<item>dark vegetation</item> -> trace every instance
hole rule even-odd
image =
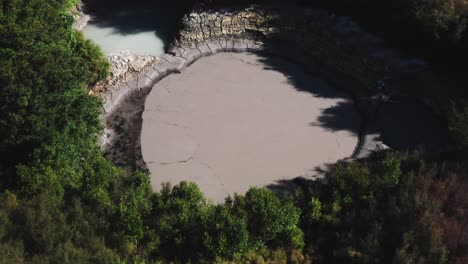
[[[468,110],[464,100],[453,102],[449,121],[454,143],[439,159],[425,160],[418,154],[378,153],[369,159],[332,165],[324,180],[300,182],[298,189],[291,195],[276,194],[266,188],[253,188],[245,194],[227,198],[225,203],[217,205],[208,202],[195,184],[183,182],[173,187],[165,186],[161,192],[152,192],[147,174],[140,172],[126,173],[105,159],[96,141],[101,129],[99,118],[101,100],[87,94],[87,87],[107,76],[108,66],[98,48],[71,28],[72,19],[67,11],[74,1],[60,0],[0,0],[0,224],[0,263],[125,263],[186,262],[302,263],[468,263],[468,257],[468,182],[465,156],[468,139]],[[437,39],[462,43],[466,40],[466,30],[460,26],[464,18],[462,14],[438,11],[442,2],[460,4],[455,1],[419,1],[425,6],[416,13],[421,18],[422,34],[432,32]],[[409,11],[403,8],[401,15],[406,19]],[[384,11],[385,15],[399,13]]]
[[[270,4],[287,2],[302,5],[306,7],[318,7],[330,9],[341,15],[352,17],[361,22],[361,24],[374,33],[385,37],[388,42],[401,48],[401,51],[421,55],[436,60],[448,62],[453,65],[454,61],[460,63],[464,62],[468,55],[468,4],[463,0],[402,0],[384,1],[362,0],[351,1],[343,0],[292,0],[288,1],[280,0],[199,0],[202,4],[210,6],[240,4]]]
[[[447,62],[456,69],[455,63],[461,63],[468,57],[468,4],[462,0],[406,0],[384,1],[359,0],[351,2],[340,0],[318,0],[316,1],[302,1],[300,2],[333,9],[340,14],[351,16],[357,19],[370,30],[385,37],[388,42],[399,47],[401,51],[426,57],[439,62]]]

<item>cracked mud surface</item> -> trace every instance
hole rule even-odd
[[[158,82],[147,97],[143,117],[141,140],[142,154],[150,172],[153,187],[158,191],[164,182],[178,183],[183,180],[196,182],[208,198],[220,203],[228,194],[243,193],[251,186],[265,186],[281,180],[303,177],[310,177],[315,174],[317,168],[351,155],[357,143],[357,135],[348,131],[330,129],[320,125],[319,118],[325,109],[351,100],[312,76],[307,75],[294,65],[282,62],[293,70],[297,71],[304,84],[324,87],[311,90],[327,89],[329,93],[337,92],[335,96],[321,97],[319,93],[304,91],[304,87],[294,87],[283,73],[266,68],[257,55],[245,54],[224,53],[200,59],[180,74],[173,74]],[[348,122],[355,122],[356,128],[360,125],[359,115],[353,111],[348,111],[343,118]]]

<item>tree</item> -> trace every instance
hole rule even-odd
[[[257,188],[253,187],[246,193],[244,197],[238,195],[234,197],[233,211],[240,217],[246,217],[248,225],[250,248],[257,249],[268,246],[277,247],[287,247],[300,248],[303,246],[302,233],[298,226],[300,210],[294,206],[293,202],[289,199],[282,200],[269,190],[262,188]]]
[[[178,259],[184,262],[196,258],[198,253],[203,251],[203,228],[202,221],[207,210],[207,203],[202,193],[196,184],[183,181],[172,188],[167,185],[164,186],[160,193],[155,193],[151,199],[152,210],[149,219],[149,227],[154,230],[159,235],[161,243],[160,244],[159,254],[170,259]]]
[[[145,224],[145,220],[149,215],[151,207],[149,199],[152,192],[148,174],[141,172],[136,172],[131,177],[129,186],[126,186],[125,191],[120,198],[117,206],[113,223],[115,226],[115,233],[127,242],[129,242],[138,245],[139,241],[144,237],[144,233],[147,229]]]
[[[221,257],[227,259],[240,259],[247,252],[248,248],[249,234],[247,230],[247,218],[240,216],[240,217],[233,214],[231,208],[227,205],[219,205],[210,207],[203,220],[204,226],[204,244],[208,251],[211,257]]]
[[[72,18],[61,9],[66,1],[23,0],[3,1],[0,7],[0,83],[3,92],[0,98],[0,151],[3,157],[2,164],[8,173],[1,183],[12,188],[22,186],[25,179],[33,180],[32,185],[45,180],[23,177],[22,182],[16,171],[16,166],[21,163],[28,167],[35,162],[35,175],[39,170],[49,175],[45,178],[55,179],[49,174],[53,171],[68,179],[63,182],[74,188],[83,176],[81,165],[96,157],[89,154],[100,152],[95,140],[101,129],[99,115],[102,104],[100,100],[87,94],[87,86],[106,76],[109,66],[97,47],[72,29]],[[51,160],[48,165],[42,164],[43,159]]]
[[[449,129],[453,143],[456,149],[465,149],[468,145],[468,102],[464,100],[457,100],[459,101],[452,102],[449,114]]]

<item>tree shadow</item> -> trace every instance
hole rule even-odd
[[[311,182],[315,180],[314,179],[308,178],[301,176],[291,179],[285,179],[279,180],[274,183],[270,184],[266,186],[265,187],[270,190],[276,194],[281,195],[281,196],[294,194],[297,189],[305,187],[311,184]]]
[[[152,1],[136,0],[132,1],[116,0],[112,1],[108,0],[85,0],[84,4],[86,11],[92,18],[92,24],[101,28],[112,28],[114,33],[124,35],[130,35],[145,32],[155,32],[155,35],[162,40],[165,46],[169,44],[176,32],[180,18],[185,14],[191,5],[191,1],[178,0],[174,1]]]
[[[321,180],[326,181],[328,177],[332,176],[332,168],[338,163],[329,163],[318,166],[311,170],[315,174],[312,176],[305,176],[301,175],[291,179],[284,179],[278,180],[273,183],[263,186],[276,194],[282,196],[286,196],[293,195],[299,189],[307,189],[314,184],[317,180]],[[371,157],[365,159],[375,158],[376,154],[372,154]],[[341,160],[337,162],[344,163],[348,161],[347,160]]]
[[[112,135],[109,142],[105,148],[105,156],[115,164],[123,168],[128,172],[131,172],[137,170],[147,170],[146,165],[143,159],[141,149],[141,142],[140,140],[143,120],[142,116],[147,95],[150,93],[150,89],[146,89],[141,91],[135,92],[130,95],[114,110],[110,116],[106,118],[106,127],[110,130]]]
[[[303,54],[294,54],[294,52],[290,52],[289,54],[283,54],[283,52],[278,50],[282,48],[277,44],[268,46],[270,52],[263,52],[255,53],[260,57],[259,61],[264,65],[264,69],[280,72],[285,75],[288,81],[296,90],[310,93],[316,97],[327,98],[349,98],[351,95],[344,90],[334,86],[326,77],[322,75],[316,64],[312,63],[305,64],[302,60]]]
[[[342,101],[331,107],[324,109],[316,122],[311,122],[310,125],[313,126],[319,126],[324,128],[328,131],[334,132],[335,131],[341,131],[345,130],[355,135],[359,135],[360,131],[359,130],[360,126],[359,122],[362,122],[362,118],[360,121],[356,113],[356,107],[354,102],[348,101]]]
[[[403,152],[422,151],[428,155],[439,153],[445,149],[448,141],[448,131],[445,119],[434,112],[434,108],[426,104],[418,97],[390,96],[384,100],[374,97],[380,93],[377,89],[369,91],[357,80],[346,74],[312,59],[307,54],[307,50],[302,49],[295,43],[282,40],[272,37],[261,40],[267,48],[266,52],[259,53],[262,63],[266,65],[265,69],[281,72],[287,77],[289,83],[299,91],[310,92],[313,96],[325,99],[340,99],[334,105],[321,110],[320,114],[315,120],[310,122],[310,126],[318,126],[332,132],[345,131],[364,138],[368,135],[372,135],[371,140],[377,140],[393,149]],[[330,169],[333,164],[325,164],[312,170],[316,178],[309,175],[301,175],[289,180],[291,175],[285,175],[284,179],[268,185],[266,187],[278,193],[292,193],[299,187],[308,185],[318,177],[325,177],[330,173]],[[391,87],[396,90],[405,84],[394,80]],[[301,72],[296,68],[301,67]],[[284,18],[287,22],[290,18]],[[369,54],[374,51],[368,50]],[[373,156],[372,152],[368,155]],[[382,79],[384,75],[382,70]]]
[[[392,149],[403,152],[423,149],[428,154],[433,154],[444,150],[448,143],[448,126],[445,119],[435,113],[430,107],[415,99],[398,100],[390,99],[389,101],[381,102],[376,106],[367,106],[361,105],[359,110],[363,112],[360,119],[365,121],[364,131],[357,131],[356,121],[352,114],[356,109],[356,105],[348,101],[341,102],[331,107],[324,109],[316,122],[311,123],[311,125],[323,127],[329,131],[347,131],[357,135],[362,132],[362,136],[372,135],[376,135],[375,140],[380,141]]]
[[[358,85],[354,82],[343,86],[336,78],[340,79],[339,74],[328,71],[327,72],[317,64],[309,61],[304,61],[304,55],[300,53],[296,54],[292,50],[289,54],[284,54],[284,47],[276,43],[269,44],[267,41],[268,48],[268,52],[258,52],[254,53],[259,57],[259,62],[263,64],[265,69],[280,72],[287,78],[287,82],[297,91],[309,93],[313,96],[319,98],[336,100],[334,105],[327,108],[321,109],[321,114],[317,117],[312,115],[309,125],[322,127],[329,131],[346,131],[357,136],[360,132],[360,124],[362,120],[357,104],[355,95],[352,90],[352,85]],[[342,80],[349,78],[343,76]]]
[[[324,182],[326,182],[331,178],[335,176],[333,169],[337,166],[344,165],[353,161],[348,159],[343,159],[333,163],[328,163],[318,166],[313,169],[314,172],[314,176],[298,176],[294,178],[290,179],[284,179],[278,180],[273,183],[263,186],[276,194],[282,196],[287,196],[294,195],[298,189],[306,190],[314,186],[317,182],[317,180]],[[374,164],[378,161],[383,159],[388,151],[382,149],[381,151],[373,152],[367,157],[358,159],[365,164]]]
[[[308,59],[304,51],[297,49],[291,49],[293,43],[282,43],[274,39],[265,39],[264,43],[268,48],[268,52],[259,53],[260,61],[266,65],[265,69],[281,72],[287,77],[289,83],[297,90],[311,93],[313,96],[326,99],[341,99],[331,106],[322,110],[316,121],[311,120],[310,125],[320,127],[332,132],[345,131],[358,136],[374,135],[374,139],[380,141],[392,149],[404,152],[423,149],[430,155],[444,150],[448,142],[448,131],[445,119],[434,112],[433,108],[425,104],[419,97],[389,96],[386,100],[374,99],[379,91],[367,92],[358,81],[347,75],[316,62]],[[396,88],[405,84],[395,82],[391,84]],[[361,126],[360,122],[365,122]]]
[[[448,126],[445,120],[441,117],[435,114],[430,107],[416,100],[392,100],[385,103],[381,106],[372,131],[380,134],[380,140],[391,148],[401,151],[413,151],[421,148],[429,154],[443,151],[448,142]]]

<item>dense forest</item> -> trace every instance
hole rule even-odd
[[[199,263],[468,263],[468,164],[466,160],[468,145],[468,105],[462,97],[454,98],[445,118],[453,140],[439,155],[428,158],[422,153],[380,152],[365,160],[341,162],[331,166],[326,176],[321,180],[299,182],[300,188],[292,194],[281,194],[265,188],[252,188],[246,193],[226,198],[224,203],[216,205],[206,199],[195,184],[183,182],[175,186],[166,186],[159,192],[153,192],[146,172],[126,172],[105,159],[97,140],[102,128],[100,114],[102,103],[98,97],[88,95],[88,87],[108,76],[109,66],[99,48],[72,29],[73,18],[68,11],[76,0],[0,0],[0,227],[0,263],[158,263],[162,262]],[[363,0],[353,1],[329,0],[327,6],[365,20],[387,19],[384,32],[390,36],[404,28],[404,37],[410,35],[432,49],[435,60],[455,67],[458,59],[438,60],[468,53],[467,4],[462,0],[389,1],[385,3]]]

